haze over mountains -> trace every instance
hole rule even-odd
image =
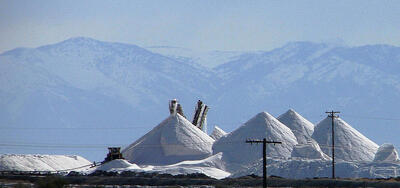
[[[155,52],[154,48],[145,49],[135,45],[104,42],[88,38],[78,37],[61,42],[32,49],[20,48],[0,54],[0,129],[0,142],[9,145],[0,150],[3,153],[39,153],[80,154],[89,159],[103,158],[107,145],[125,146],[135,140],[154,127],[168,115],[168,99],[177,98],[182,105],[186,116],[191,119],[196,100],[201,99],[211,107],[208,118],[208,126],[219,125],[223,130],[231,131],[259,112],[267,111],[275,115],[281,114],[290,108],[294,108],[308,119],[316,123],[325,117],[325,110],[339,110],[344,118],[358,130],[379,144],[387,141],[399,146],[400,140],[397,136],[400,114],[396,112],[400,99],[400,48],[386,45],[376,45],[356,47],[333,46],[328,44],[304,42],[294,42],[271,51],[259,52],[219,52],[213,52],[213,59],[222,59],[213,65],[209,64],[197,65],[202,61],[170,55],[166,52],[162,55]],[[33,144],[34,147],[19,147],[28,144]],[[83,145],[92,147],[76,148]],[[63,149],[53,146],[62,145]]]

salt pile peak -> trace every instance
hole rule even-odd
[[[335,159],[341,159],[347,161],[372,161],[378,149],[378,145],[363,135],[340,118],[334,118],[335,142]],[[316,125],[312,138],[316,140],[322,149],[323,152],[331,157],[331,146],[332,140],[331,131],[332,121],[330,117],[327,117]]]
[[[211,135],[209,136],[215,140],[217,140],[221,138],[223,136],[227,134],[226,132],[217,126],[215,126],[213,131]]]
[[[303,117],[298,113],[292,109],[289,109],[287,112],[279,116],[277,119],[282,123],[292,130],[297,139],[298,143],[305,144],[311,139],[311,136],[314,130],[314,125],[309,121]]]
[[[262,156],[261,147],[259,147],[245,143],[246,139],[264,139],[283,142],[282,144],[276,145],[268,145],[267,148],[268,152],[266,156],[271,157],[282,157],[280,158],[290,157],[293,146],[297,144],[296,138],[291,130],[267,112],[261,112],[252,118],[240,127],[237,129],[216,141],[213,146],[213,153],[223,152],[223,160],[228,163],[231,163],[228,166],[229,170],[234,170],[247,165],[263,157]]]
[[[376,153],[373,161],[376,162],[399,162],[398,152],[396,150],[393,144],[386,143],[382,145],[381,145]]]
[[[214,141],[212,138],[195,126],[182,116],[177,113],[171,115],[152,130],[130,145],[122,151],[123,156],[130,162],[141,165],[145,164],[152,165],[167,165],[186,160],[196,160],[203,159],[211,155],[212,151],[212,145]]]
[[[324,153],[323,152],[319,146],[317,142],[312,139],[309,139],[307,143],[303,144],[299,144],[295,145],[292,151],[291,156],[295,158],[312,159],[318,159],[327,160],[331,160],[331,157],[330,157]]]

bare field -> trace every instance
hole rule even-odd
[[[246,176],[238,178],[228,178],[220,180],[214,179],[201,174],[181,175],[176,176],[160,174],[124,174],[120,175],[110,174],[96,174],[98,175],[84,176],[56,176],[52,175],[48,176],[28,175],[16,175],[0,176],[0,187],[222,187],[262,187],[262,178],[257,176]],[[380,179],[336,179],[334,180],[326,178],[312,179],[287,179],[276,177],[270,177],[268,180],[268,186],[271,187],[383,187],[388,188],[393,187],[400,187],[400,178]]]

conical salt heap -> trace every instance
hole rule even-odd
[[[298,143],[303,144],[307,144],[311,137],[314,130],[314,125],[309,121],[292,109],[289,109],[287,112],[279,116],[277,119],[282,123],[292,130],[297,139]]]
[[[215,140],[217,140],[221,138],[223,136],[227,134],[227,133],[217,126],[215,126],[213,131],[211,135],[209,136]]]
[[[363,135],[340,118],[334,118],[335,144],[335,159],[339,159],[347,161],[372,161],[378,149],[378,145]],[[332,136],[331,131],[332,121],[330,117],[327,117],[316,125],[312,138],[317,141],[323,152],[331,157]]]
[[[378,149],[377,153],[376,153],[373,161],[376,162],[399,162],[399,158],[398,153],[395,148],[393,144],[386,143],[382,145],[378,148]]]
[[[290,157],[293,146],[297,144],[296,138],[290,129],[280,122],[267,112],[261,112],[248,121],[243,125],[237,129],[216,141],[213,146],[213,153],[223,152],[223,160],[229,164],[227,166],[228,170],[233,170],[238,169],[262,158],[262,147],[263,146],[245,143],[246,139],[261,139],[265,138],[271,141],[281,141],[283,144],[272,145],[274,144],[268,144],[267,149],[267,157],[274,157],[285,158]]]
[[[179,114],[172,114],[152,130],[133,143],[122,151],[123,156],[130,162],[141,165],[166,165],[175,163],[186,160],[196,160],[203,159],[211,155],[212,151],[212,145],[214,140],[205,133],[192,124],[185,118]]]
[[[303,144],[299,144],[295,145],[290,156],[295,158],[310,159],[316,159],[327,160],[331,160],[331,157],[330,157],[324,153],[323,152],[320,148],[317,142],[312,139],[310,139],[307,143]]]

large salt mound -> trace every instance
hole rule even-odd
[[[230,173],[224,171],[225,165],[221,159],[222,157],[222,152],[201,160],[183,161],[175,164],[162,166],[145,165],[141,167],[135,164],[129,163],[128,161],[121,159],[114,160],[106,163],[97,168],[93,169],[88,169],[85,173],[89,174],[97,170],[106,171],[114,171],[119,172],[126,171],[145,172],[150,173],[169,174],[176,175],[181,174],[185,174],[202,173],[208,176],[213,178],[220,179],[230,176]]]
[[[231,176],[229,172],[224,171],[225,167],[225,163],[222,160],[222,153],[218,153],[216,154],[211,156],[207,158],[201,160],[187,161],[183,161],[176,164],[169,165],[165,166],[156,166],[152,167],[150,166],[142,169],[147,170],[147,172],[151,172],[166,173],[174,175],[181,174],[185,174],[202,173],[210,177],[218,179],[227,178],[225,177]]]
[[[279,116],[277,119],[282,123],[292,130],[297,139],[298,143],[302,144],[306,144],[311,137],[312,134],[314,130],[314,125],[295,111],[293,109],[289,109],[287,112]]]
[[[215,126],[213,131],[211,135],[209,136],[215,140],[217,140],[221,138],[223,136],[227,134],[227,133],[217,126]]]
[[[65,171],[69,171],[69,169],[80,170],[75,168],[81,167],[92,164],[91,162],[82,157],[78,156],[56,155],[38,155],[8,154],[0,155],[0,170],[7,171]]]
[[[331,160],[331,158],[329,156],[322,152],[317,142],[312,139],[310,139],[307,143],[303,144],[299,144],[295,145],[291,154],[292,157],[294,158],[313,159]]]
[[[294,159],[286,160],[268,159],[267,164],[267,173],[270,177],[271,175],[292,179],[299,179],[319,177],[331,177],[332,169],[331,161],[316,159]],[[335,168],[336,177],[345,178],[382,178],[397,177],[400,170],[400,163],[375,163],[340,161],[336,161]],[[239,177],[251,174],[262,176],[262,159],[247,168],[240,169],[232,174],[231,177]]]
[[[339,118],[335,118],[334,122],[335,138],[335,159],[340,159],[348,161],[372,161],[379,146],[363,135],[348,124],[343,120]],[[316,140],[322,149],[323,152],[331,157],[331,122],[331,118],[327,117],[316,125],[312,138]]]
[[[216,141],[213,146],[213,153],[223,152],[223,160],[228,163],[227,167],[229,171],[233,171],[243,167],[261,158],[262,158],[262,145],[258,145],[245,143],[246,139],[261,139],[265,138],[268,140],[279,141],[283,144],[272,145],[274,144],[268,144],[267,149],[267,155],[270,157],[276,157],[285,158],[290,157],[293,146],[297,144],[296,138],[290,129],[266,112],[261,112],[237,129]]]
[[[391,144],[385,143],[379,147],[377,152],[376,153],[373,161],[376,162],[399,162],[398,152],[396,150],[393,144]]]
[[[222,153],[218,153],[216,154],[211,156],[207,158],[200,160],[188,161],[184,161],[174,164],[166,166],[164,167],[177,167],[175,166],[184,167],[210,167],[217,168],[223,170],[225,169],[225,164],[223,160],[222,159]]]
[[[95,169],[95,170],[106,171],[118,171],[135,170],[140,170],[140,167],[135,164],[130,163],[127,161],[123,159],[117,159],[105,163]]]
[[[123,155],[129,162],[141,165],[166,165],[175,163],[186,160],[194,160],[203,159],[211,155],[212,151],[212,145],[214,140],[205,133],[196,127],[178,113],[167,118],[156,127],[126,148],[122,152]]]

